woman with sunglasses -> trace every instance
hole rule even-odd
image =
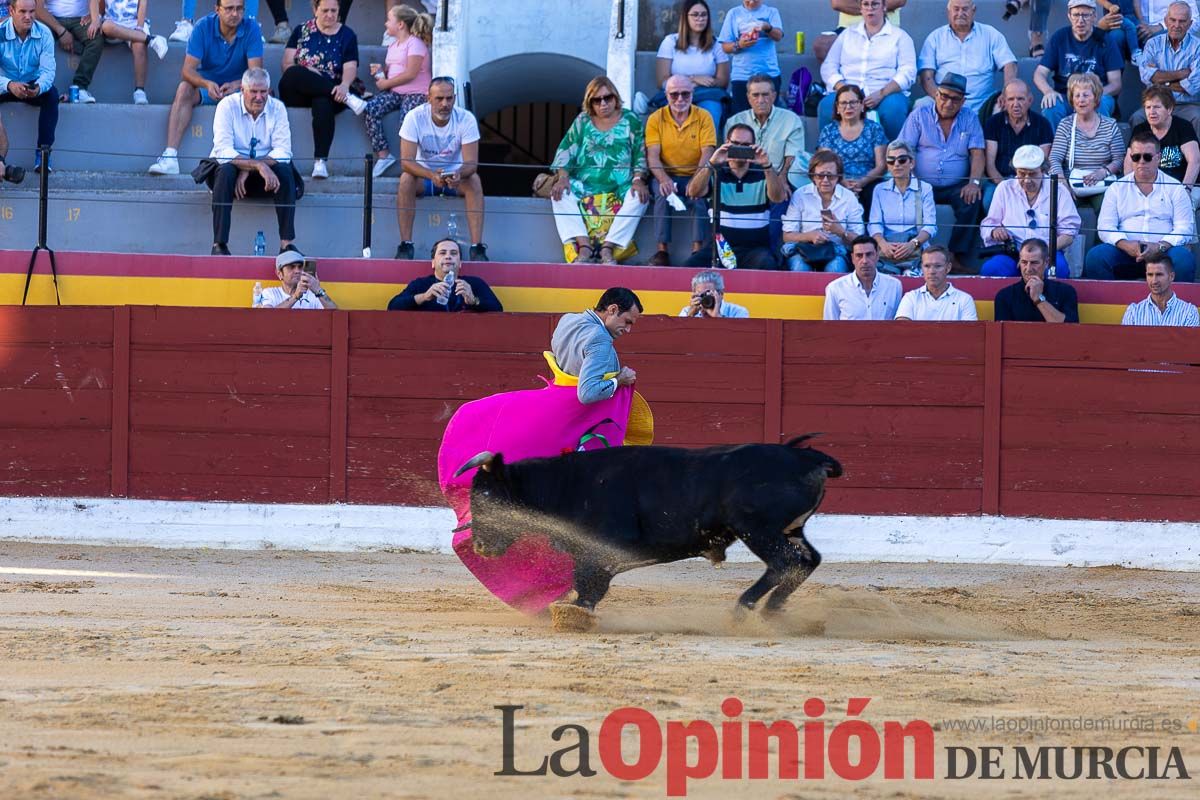
[[[885,173],[885,149],[888,142],[882,127],[877,122],[866,119],[865,94],[857,85],[845,84],[836,91],[833,118],[835,122],[828,123],[820,132],[818,147],[831,149],[841,157],[845,169],[841,184],[854,193],[865,211],[869,211],[873,184]]]
[[[901,139],[887,145],[885,161],[890,177],[876,184],[873,190],[868,232],[880,246],[880,256],[877,269],[888,274],[920,274],[920,256],[925,247],[937,233],[935,201],[932,186],[914,177],[915,155],[909,144]]]
[[[1047,177],[1044,152],[1038,145],[1023,145],[1014,152],[1012,163],[1017,177],[1003,180],[997,187],[987,214],[981,224],[981,235],[985,246],[1005,245],[1015,254],[1026,239],[1033,238],[1049,241],[1050,199],[1050,182]],[[1069,278],[1069,271],[1064,252],[1072,243],[1080,231],[1081,219],[1069,190],[1060,184],[1058,188],[1058,218],[1054,278]],[[1009,277],[1019,275],[1017,261],[1011,254],[1001,253],[989,257],[981,267],[981,275]]]
[[[637,115],[624,109],[615,85],[607,76],[598,76],[590,81],[585,90],[582,111],[572,124],[560,144],[550,168],[557,172],[551,191],[552,207],[559,236],[565,245],[574,244],[577,256],[572,263],[588,262],[597,257],[602,264],[617,264],[615,253],[627,247],[650,200],[643,125]],[[591,240],[581,203],[595,204],[592,198],[607,194],[620,203],[603,242],[597,248]]]
[[[820,271],[844,273],[851,271],[847,252],[851,242],[865,232],[862,208],[854,193],[841,184],[843,165],[839,155],[828,149],[817,149],[810,161],[808,175],[811,181],[794,192],[782,218],[783,242],[782,252],[790,271]]]
[[[667,35],[661,42],[656,59],[656,81],[661,90],[650,100],[649,109],[664,107],[667,103],[665,92],[667,78],[673,75],[684,75],[690,78],[694,86],[693,103],[706,110],[712,116],[716,130],[720,130],[724,103],[727,99],[730,71],[730,57],[716,41],[712,27],[710,10],[706,0],[682,0],[678,32]]]

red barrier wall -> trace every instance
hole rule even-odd
[[[701,321],[646,316],[619,346],[656,414],[657,443],[690,446],[781,439],[800,432],[824,431],[820,446],[842,460],[847,476],[832,483],[824,510],[844,513],[997,514],[1124,519],[1200,520],[1200,331],[1019,324],[832,323],[772,320]],[[373,312],[282,314],[237,310],[122,306],[115,308],[0,308],[0,494],[296,502],[441,504],[434,477],[434,458],[444,423],[461,403],[488,393],[536,386],[556,315],[451,316]]]

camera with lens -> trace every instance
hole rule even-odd
[[[700,306],[707,310],[713,310],[716,306],[716,295],[712,290],[708,290],[698,295]]]
[[[1006,21],[1019,12],[1021,8],[1020,0],[1007,0],[1002,18],[1003,21]]]

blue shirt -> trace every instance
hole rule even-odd
[[[773,77],[781,74],[776,48],[776,42],[769,36],[760,32],[759,40],[752,46],[731,55],[731,80],[744,81],[753,75],[763,73]],[[782,29],[781,17],[777,9],[764,4],[752,12],[739,4],[727,12],[717,39],[719,43],[737,43],[742,27],[757,22],[760,29],[763,22],[768,22],[773,28]]]
[[[934,70],[935,81],[939,81],[949,72],[964,75],[967,83],[965,106],[976,113],[993,94],[996,73],[1009,63],[1016,63],[1016,58],[1003,35],[993,27],[977,22],[962,41],[948,24],[935,29],[926,38],[917,61],[918,71]]]
[[[1150,38],[1143,47],[1143,57],[1139,70],[1141,81],[1147,86],[1151,85],[1153,75],[1159,71],[1174,71],[1191,67],[1200,63],[1200,40],[1193,35],[1185,34],[1177,50],[1170,44],[1168,35],[1164,34]],[[1180,84],[1186,91],[1185,93],[1173,92],[1176,103],[1200,103],[1200,69],[1194,69]]]
[[[1056,31],[1047,43],[1041,64],[1053,73],[1053,87],[1057,92],[1065,94],[1069,75],[1090,72],[1098,76],[1103,86],[1108,83],[1108,71],[1122,71],[1125,65],[1116,41],[1107,39],[1103,31],[1095,29],[1092,36],[1083,42],[1076,40],[1069,25]]]
[[[913,110],[906,120],[898,138],[909,144],[916,154],[915,175],[936,187],[953,186],[969,175],[970,167],[970,149],[984,149],[985,145],[982,129],[976,113],[964,108],[960,110],[952,125],[949,137],[943,135],[934,104],[927,104]]]
[[[889,243],[914,239],[922,231],[927,232],[931,241],[937,232],[935,203],[932,189],[927,182],[911,178],[907,189],[902,194],[896,187],[892,177],[875,184],[869,218],[868,233],[873,236],[882,234]]]
[[[256,20],[246,17],[238,26],[232,43],[226,42],[220,31],[220,22],[217,13],[212,12],[196,23],[187,44],[187,54],[199,60],[198,72],[204,78],[218,84],[223,84],[240,80],[248,65],[248,60],[252,58],[262,59],[264,51],[261,28]]]
[[[886,147],[888,140],[882,128],[876,121],[864,120],[863,128],[858,138],[850,142],[843,138],[839,124],[835,122],[828,123],[819,133],[818,147],[831,149],[842,158],[844,177],[851,179],[860,178],[875,168],[875,147]]]
[[[1160,311],[1149,296],[1140,302],[1129,305],[1122,319],[1122,325],[1148,326],[1177,326],[1200,327],[1200,313],[1195,306],[1181,299],[1173,293],[1164,310]]]
[[[7,83],[14,81],[25,83],[36,81],[42,94],[53,85],[55,73],[54,37],[47,26],[35,20],[24,42],[17,36],[11,16],[0,25],[0,92],[7,92]]]

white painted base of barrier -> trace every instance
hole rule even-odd
[[[0,503],[0,539],[65,542],[85,544],[244,549],[269,548],[338,551],[393,549],[448,553],[455,520],[449,509],[393,506],[214,503],[81,498],[1,498]],[[1081,566],[1118,565],[1137,568],[1200,571],[1200,523],[1121,522],[990,517],[816,515],[807,525],[807,535],[828,562],[888,561],[895,562],[992,563],[1049,566]],[[757,560],[739,544],[728,552],[731,561]]]

